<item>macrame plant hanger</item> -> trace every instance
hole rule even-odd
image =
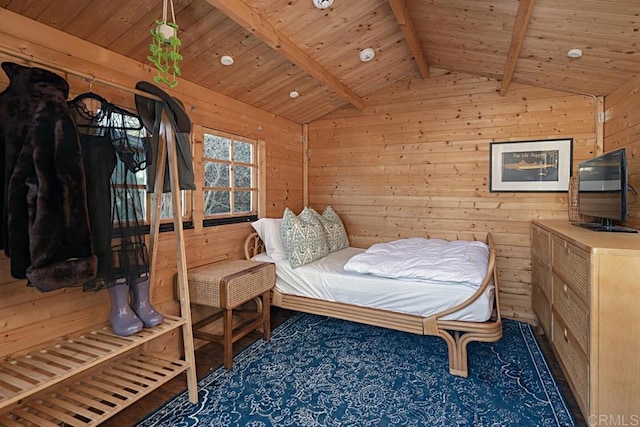
[[[176,24],[173,0],[163,0],[163,15],[161,20],[155,20],[156,27],[151,29],[152,41],[149,48],[151,53],[147,58],[156,66],[158,73],[153,79],[156,84],[164,83],[172,88],[177,86],[178,82],[176,77],[181,75],[179,63],[183,58],[179,53],[179,48],[181,43],[177,36],[178,30],[178,25]],[[172,22],[167,22],[168,8],[169,2],[171,7],[171,12]]]

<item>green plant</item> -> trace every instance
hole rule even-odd
[[[154,78],[154,82],[167,84],[171,88],[176,87],[178,83],[176,77],[181,75],[179,63],[184,57],[178,53],[181,42],[177,36],[178,30],[178,25],[174,23],[168,23],[157,19],[155,28],[151,29],[152,41],[149,47],[151,54],[147,58],[156,66],[158,73]],[[166,38],[166,34],[161,31],[163,27],[170,27],[173,31],[170,37]]]

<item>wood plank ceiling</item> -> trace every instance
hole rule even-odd
[[[498,89],[503,94],[515,82],[592,95],[607,95],[640,72],[640,0],[336,0],[329,9],[316,9],[311,0],[173,0],[183,54],[182,78],[299,123],[311,122],[339,108],[364,108],[367,96],[398,80],[406,78],[429,78],[429,66],[493,78],[500,82]],[[162,15],[162,0],[0,0],[1,7],[145,63],[150,41],[149,30]],[[374,48],[377,56],[370,62],[361,62],[357,54],[366,47]],[[585,55],[577,60],[566,56],[570,48],[581,48]],[[222,55],[231,55],[235,62],[229,68],[219,64]],[[293,89],[301,95],[294,100],[288,96]]]

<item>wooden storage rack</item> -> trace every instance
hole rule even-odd
[[[95,426],[181,373],[186,372],[189,398],[193,404],[198,401],[194,351],[182,224],[180,215],[174,215],[174,231],[176,239],[179,299],[181,312],[180,316],[166,316],[162,324],[127,337],[115,335],[107,325],[90,331],[61,339],[41,349],[0,361],[0,426]],[[179,190],[175,138],[166,111],[162,115],[154,192],[152,199],[150,249],[151,284],[154,277],[157,248],[162,187],[167,156],[169,164],[173,212],[182,212]],[[184,359],[146,352],[146,343],[179,327],[182,331]]]

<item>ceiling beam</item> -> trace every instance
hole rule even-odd
[[[500,95],[505,96],[511,83],[515,69],[527,31],[530,19],[532,15],[535,0],[520,0],[519,6],[512,34],[512,39],[504,72],[500,90]]]
[[[405,0],[388,0],[388,2],[391,7],[397,21],[400,26],[406,40],[412,53],[423,78],[425,79],[429,78],[429,65],[416,33],[415,27],[406,5]]]
[[[359,110],[365,109],[364,100],[347,86],[283,34],[251,7],[241,0],[207,0],[207,2],[234,21],[251,32],[258,38],[299,67],[311,75]]]

